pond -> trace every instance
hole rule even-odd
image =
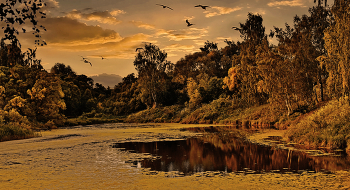
[[[350,189],[349,155],[328,156],[320,156],[321,150],[307,152],[281,148],[280,131],[273,130],[261,131],[251,131],[233,126],[227,126],[217,127],[206,125],[162,124],[130,124],[120,123],[69,127],[48,131],[41,131],[42,137],[22,140],[0,142],[0,189],[143,189],[175,189],[258,189],[331,189]],[[260,133],[264,137],[273,136],[266,140],[271,146],[263,145],[249,142],[243,138],[247,133],[257,137]]]
[[[147,142],[133,142],[115,143],[112,148],[143,154],[149,154],[153,156],[139,160],[128,160],[127,162],[132,163],[136,167],[150,168],[150,170],[155,171],[169,172],[176,171],[185,176],[201,172],[212,171],[216,171],[228,173],[233,172],[248,174],[256,174],[268,172],[279,173],[302,173],[306,171],[310,173],[319,172],[328,173],[340,170],[348,170],[350,167],[350,158],[345,154],[333,154],[330,156],[316,156],[308,152],[288,149],[251,143],[238,136],[239,131],[230,127],[207,127],[203,128],[190,128],[185,130],[204,133],[200,136],[192,137],[182,140],[159,141]],[[269,139],[265,139],[277,143],[281,143],[279,137],[272,137]],[[322,150],[316,150],[312,152],[322,152]]]

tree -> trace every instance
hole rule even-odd
[[[249,12],[248,17],[245,23],[240,23],[238,30],[241,34],[241,36],[244,40],[239,47],[239,55],[233,55],[232,67],[235,67],[237,75],[237,81],[239,81],[239,88],[237,92],[237,96],[240,97],[246,106],[257,105],[264,103],[267,99],[266,94],[257,91],[257,85],[261,78],[258,68],[256,55],[256,51],[264,39],[266,39],[265,28],[262,24],[263,20],[260,15],[255,15]]]
[[[324,34],[325,46],[327,53],[326,55],[319,56],[318,59],[326,68],[329,73],[329,76],[327,80],[327,86],[329,91],[333,97],[338,98],[342,96],[350,95],[350,35],[350,28],[349,24],[350,20],[350,1],[342,0],[336,0],[331,10],[334,17],[334,21],[331,26],[326,29]]]
[[[2,27],[4,31],[5,37],[4,39],[10,41],[12,45],[21,47],[19,42],[17,36],[21,32],[25,33],[27,27],[32,28],[32,32],[38,40],[35,40],[35,44],[43,46],[47,44],[43,41],[41,39],[40,33],[41,29],[46,30],[44,26],[38,24],[38,18],[45,18],[45,13],[40,10],[46,4],[41,0],[6,0],[6,3],[0,3],[0,20],[5,23],[6,26]],[[28,23],[32,24],[28,26]],[[21,29],[21,31],[18,30]]]
[[[30,99],[31,109],[32,109],[37,121],[44,123],[62,124],[62,120],[64,117],[61,112],[62,110],[66,109],[66,105],[63,99],[64,95],[61,85],[61,80],[55,76],[49,73],[41,72],[36,82],[32,88],[26,92],[30,95]]]
[[[311,68],[317,72],[316,80],[314,82],[319,84],[317,86],[320,92],[319,97],[316,97],[316,100],[320,99],[322,102],[324,99],[324,95],[325,79],[327,75],[326,71],[324,66],[320,65],[319,62],[314,63],[316,58],[316,57],[327,54],[326,53],[324,37],[324,32],[326,28],[330,26],[331,20],[331,14],[330,10],[320,5],[320,0],[318,6],[309,9],[310,16],[304,15],[302,17],[296,16],[294,18],[294,24],[295,32],[300,33],[300,36],[309,36],[309,40],[310,40],[314,49],[314,53],[309,54],[309,59],[315,67]],[[327,0],[324,4],[326,5]],[[317,96],[317,93],[314,94]]]
[[[151,44],[145,44],[145,46],[136,56],[134,62],[135,67],[138,72],[139,77],[140,85],[144,99],[143,100],[146,104],[151,105],[154,107],[157,107],[157,105],[161,99],[161,95],[167,91],[167,73],[173,68],[173,64],[166,60],[167,54],[163,51],[162,51],[156,46],[150,43]]]

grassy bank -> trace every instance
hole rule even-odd
[[[35,132],[34,132],[30,129],[23,128],[19,126],[8,124],[6,125],[0,125],[0,142],[3,141],[15,140],[36,137],[40,136],[40,134]]]
[[[328,103],[312,112],[303,115],[301,119],[297,122],[287,131],[286,136],[292,141],[305,144],[312,147],[323,147],[332,149],[336,149],[338,148],[350,150],[350,111],[349,98],[345,97],[338,100],[333,100],[328,102]]]
[[[239,125],[250,128],[267,128],[286,129],[285,137],[290,141],[300,143],[313,148],[322,147],[332,149],[338,149],[338,148],[350,150],[350,106],[348,97],[337,100],[333,100],[328,102],[323,102],[308,110],[297,111],[287,117],[285,110],[279,110],[275,107],[269,104],[260,106],[245,108],[238,108],[229,100],[224,98],[218,99],[208,104],[203,104],[202,106],[192,110],[184,106],[175,106],[147,109],[137,113],[127,116],[124,121],[129,122],[141,123],[150,122],[165,122],[170,123],[172,122],[190,124],[216,124]]]
[[[295,112],[287,117],[285,110],[280,110],[269,104],[246,108],[237,107],[231,100],[224,98],[220,98],[208,104],[205,104],[192,110],[185,105],[175,105],[166,107],[152,108],[148,109],[123,117],[100,116],[95,114],[90,116],[86,114],[77,118],[71,118],[66,120],[63,126],[90,125],[90,124],[111,123],[127,122],[132,123],[145,123],[149,122],[160,123],[206,124],[242,125],[247,128],[266,128],[287,129],[285,135],[288,140],[314,148],[321,147],[332,149],[338,149],[338,148],[350,150],[350,109],[349,98],[345,97],[338,100],[323,102],[311,109],[300,112]],[[6,125],[0,125],[0,141],[27,138],[38,136],[32,130],[16,126]]]
[[[194,109],[189,109],[188,107],[179,105],[166,107],[154,108],[147,109],[130,115],[125,118],[125,122],[141,123],[150,122],[166,122],[171,123],[173,122],[187,124],[214,124],[241,125],[257,127],[268,126],[286,127],[284,124],[288,125],[289,120],[295,119],[300,114],[296,113],[290,117],[286,117],[284,111],[275,109],[273,106],[269,105],[255,106],[257,107],[241,108],[237,107],[230,99],[220,98],[208,104],[203,104],[199,107]]]

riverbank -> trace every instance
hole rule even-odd
[[[215,172],[215,171],[200,172],[190,176],[182,177],[175,177],[177,172],[157,172],[144,168],[137,168],[130,160],[140,159],[142,155],[112,148],[112,144],[118,142],[132,142],[182,139],[199,134],[179,129],[212,125],[150,124],[101,124],[95,125],[69,127],[40,132],[43,137],[21,140],[1,142],[0,151],[0,168],[1,188],[8,189],[21,189],[25,188],[32,189],[151,189],[346,189],[350,188],[350,175],[348,171],[336,171],[332,173],[313,173],[307,172],[291,174],[273,173],[252,174]],[[256,134],[261,138],[265,135],[276,135],[281,131],[264,131],[269,133]],[[150,156],[145,154],[143,156]]]
[[[239,125],[245,128],[258,129],[271,129],[285,130],[283,136],[287,142],[297,143],[315,149],[320,148],[334,150],[341,149],[350,152],[350,106],[348,97],[338,99],[319,103],[307,109],[299,109],[288,115],[285,110],[281,110],[269,104],[246,108],[235,107],[231,100],[220,98],[208,104],[203,104],[202,106],[192,110],[184,106],[173,106],[147,109],[127,116],[123,122],[138,123],[145,123],[149,122],[164,123],[205,124]]]
[[[116,116],[86,117],[72,118],[68,119],[59,127],[105,123],[169,123],[192,124],[214,124],[234,126],[240,126],[247,128],[260,130],[267,129],[274,129],[283,130],[282,138],[283,136],[286,142],[301,144],[311,149],[324,148],[322,149],[336,150],[341,149],[350,152],[350,105],[347,97],[338,100],[334,100],[326,102],[322,102],[306,110],[300,109],[287,116],[284,110],[280,110],[269,104],[246,108],[235,107],[230,99],[220,98],[208,104],[204,104],[196,109],[190,109],[185,106],[177,105],[165,107],[151,108],[125,116]],[[15,139],[32,137],[38,134],[22,136],[14,134],[12,139],[10,132],[5,139],[0,137],[0,141]]]

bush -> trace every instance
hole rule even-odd
[[[20,124],[16,123],[10,123],[10,124],[3,125],[5,124],[0,125],[0,141],[14,140],[21,139],[29,138],[33,137],[40,136],[38,133],[34,133],[32,130],[21,127]]]
[[[301,143],[306,143],[316,147],[319,146],[326,146],[331,149],[342,148],[349,148],[347,145],[350,144],[350,106],[348,97],[342,97],[341,99],[329,101],[327,104],[316,111],[308,115],[301,120],[295,125],[288,130],[286,134],[289,140]]]

